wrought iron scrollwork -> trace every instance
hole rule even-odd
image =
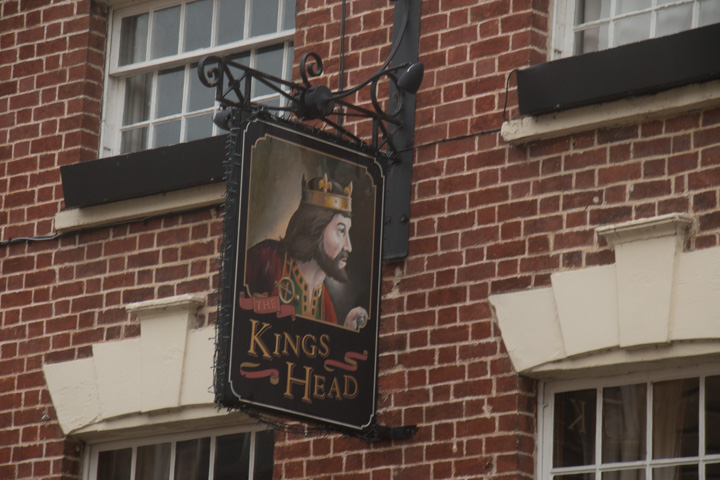
[[[402,125],[398,115],[403,107],[403,94],[415,94],[423,77],[423,65],[419,63],[389,66],[396,49],[394,47],[380,70],[358,85],[349,89],[333,92],[326,85],[313,85],[311,80],[320,77],[324,72],[322,59],[314,52],[304,54],[300,61],[301,84],[290,82],[254,69],[228,58],[207,55],[201,59],[197,70],[200,80],[206,87],[215,88],[215,98],[222,110],[216,114],[215,123],[226,129],[230,120],[229,109],[235,107],[244,112],[254,112],[261,110],[292,113],[300,120],[320,120],[334,129],[338,135],[354,143],[367,144],[363,140],[344,128],[341,121],[334,121],[329,116],[336,115],[340,118],[372,119],[372,133],[371,148],[377,152],[386,147],[391,158],[397,155],[397,149],[392,141],[393,133]],[[262,83],[285,99],[286,106],[275,107],[253,102],[251,97],[253,80]],[[378,96],[379,85],[384,78],[391,83],[390,93],[396,96],[392,113],[385,111]],[[369,88],[371,108],[367,108],[350,103],[345,99],[366,87]]]

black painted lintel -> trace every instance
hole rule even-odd
[[[698,83],[720,78],[720,23],[664,37],[639,42],[606,50],[543,63],[518,71],[517,76],[519,111],[522,115],[538,115],[640,95],[650,94],[693,83]]]
[[[185,143],[127,154],[67,165],[60,168],[66,208],[85,207],[156,194],[223,181],[225,173],[223,162],[226,158],[227,134]]]

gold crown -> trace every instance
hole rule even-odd
[[[317,177],[307,181],[303,174],[302,185],[302,195],[301,202],[329,209],[348,214],[352,212],[351,198],[352,192],[352,181],[346,187],[342,187],[328,179],[327,174],[325,174],[321,177]],[[336,191],[342,188],[342,192]]]

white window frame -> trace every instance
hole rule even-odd
[[[552,38],[550,56],[550,60],[574,56],[575,31],[575,12],[577,0],[555,0],[554,5]],[[699,21],[699,3],[695,0],[676,0],[665,5],[657,5],[657,0],[652,0],[652,7],[641,11],[651,13],[651,33],[649,38],[655,38],[655,29],[657,12],[663,9],[692,2],[692,28],[697,28]],[[614,48],[614,21],[637,14],[640,10],[629,14],[616,14],[618,2],[623,0],[611,0],[610,21],[608,30],[609,48]],[[584,26],[607,23],[608,19],[603,19],[602,21],[592,22],[582,25]]]
[[[188,52],[181,52],[175,55],[117,67],[120,49],[120,27],[122,18],[191,2],[193,0],[158,0],[118,5],[110,13],[108,21],[108,36],[107,41],[101,141],[101,156],[115,155],[120,153],[122,118],[124,103],[125,78],[131,76],[195,63],[205,55],[225,56],[247,52],[251,53],[250,66],[254,66],[256,51],[265,47],[283,45],[284,55],[282,70],[282,78],[290,79],[292,64],[292,45],[296,28],[282,30],[271,34],[247,38],[251,21],[244,21],[245,36],[243,40]],[[279,1],[278,28],[283,24],[285,2]],[[154,121],[155,97],[155,80],[153,86],[150,121]],[[212,38],[216,38],[216,31],[218,8],[213,9],[213,27]],[[252,1],[259,3],[263,0],[245,0],[245,18],[248,19]],[[182,9],[180,24],[180,42],[182,42],[184,31],[184,9]],[[261,102],[280,96],[276,94],[252,99]],[[221,132],[217,126],[213,125],[213,136]],[[184,90],[183,106],[186,104],[188,89]],[[214,106],[203,113],[211,112],[217,109],[217,101]],[[148,140],[148,148],[152,148],[152,136]]]
[[[624,469],[637,468],[646,470],[646,480],[652,479],[651,468],[659,466],[672,466],[680,464],[700,464],[699,478],[704,478],[704,464],[720,462],[720,454],[705,455],[705,388],[704,377],[720,375],[720,367],[717,363],[692,367],[650,371],[618,376],[550,381],[539,384],[538,442],[537,471],[539,480],[552,480],[554,475],[588,472],[588,466],[553,468],[554,427],[554,395],[558,393],[595,388],[597,397],[596,407],[595,480],[601,480],[600,472],[604,470],[617,470],[621,464]],[[643,461],[602,465],[601,445],[602,405],[602,388],[643,383],[651,384],[656,382],[700,377],[699,435],[700,439],[698,456],[679,459],[652,459],[648,453]],[[646,395],[648,418],[646,426],[646,452],[652,452],[652,388],[648,388]]]
[[[216,448],[216,438],[220,436],[243,433],[252,433],[251,445],[249,455],[249,478],[253,478],[255,465],[256,441],[256,433],[266,431],[266,428],[256,426],[252,427],[245,426],[241,428],[235,427],[230,427],[207,430],[201,430],[181,433],[152,436],[99,443],[89,444],[85,451],[84,456],[82,480],[97,480],[99,454],[104,451],[132,448],[131,478],[135,478],[136,472],[137,448],[143,446],[164,443],[171,443],[169,478],[174,478],[174,473],[176,454],[175,446],[177,442],[202,438],[210,437],[210,451],[209,478],[213,478],[214,472],[214,463]]]

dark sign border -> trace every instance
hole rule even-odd
[[[316,135],[312,135],[297,127],[264,120],[253,120],[232,131],[228,146],[228,187],[225,213],[216,347],[215,384],[216,403],[222,407],[280,415],[319,424],[328,429],[358,434],[369,431],[376,423],[376,411],[384,198],[385,166],[377,157]],[[273,298],[253,297],[246,282],[246,261],[258,230],[256,218],[267,210],[257,208],[258,201],[272,205],[273,196],[293,198],[284,188],[271,188],[263,192],[253,178],[266,178],[268,172],[284,186],[283,175],[299,186],[303,180],[290,177],[296,171],[294,163],[287,168],[272,166],[279,156],[266,153],[293,151],[308,165],[324,165],[331,178],[350,172],[365,172],[354,181],[352,197],[352,227],[353,249],[347,262],[348,273],[364,272],[359,282],[362,288],[351,288],[368,314],[367,324],[358,330],[343,326],[343,309],[338,307],[338,325],[287,314],[287,306]],[[307,172],[306,180],[319,172]],[[255,172],[264,168],[264,177]]]

